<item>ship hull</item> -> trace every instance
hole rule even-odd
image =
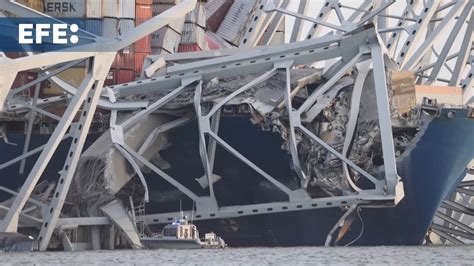
[[[350,243],[356,245],[418,245],[422,244],[436,212],[442,202],[457,186],[462,180],[466,173],[466,167],[474,155],[474,119],[468,117],[467,110],[456,110],[455,117],[449,118],[445,115],[451,110],[444,110],[440,116],[431,121],[417,141],[398,164],[398,172],[404,184],[405,196],[397,206],[392,208],[363,208],[353,220],[352,225],[347,233],[340,240],[338,244],[343,245]],[[217,220],[197,223],[201,231],[204,229],[213,230],[224,238],[230,246],[262,245],[277,246],[324,245],[329,232],[343,214],[341,208],[326,208],[321,209],[262,215],[236,218],[233,222]],[[256,193],[271,194],[268,190],[261,190]],[[236,227],[240,228],[232,233],[227,231]]]
[[[338,241],[337,245],[418,245],[422,244],[436,211],[445,197],[454,189],[464,176],[466,166],[474,156],[474,119],[468,118],[467,110],[456,110],[455,116],[447,118],[446,113],[450,110],[444,110],[442,114],[431,121],[399,163],[398,170],[404,185],[405,197],[396,207],[386,208],[364,208],[354,215],[352,224],[346,234]],[[325,208],[323,209],[309,210],[200,221],[195,222],[203,233],[213,231],[222,237],[229,246],[279,246],[324,245],[328,233],[344,212],[339,208]],[[221,206],[259,203],[285,200],[281,192],[267,185],[265,180],[223,150],[217,149],[215,172],[224,177],[214,184],[217,199]],[[290,187],[297,186],[296,178],[289,178],[291,171],[288,166],[289,157],[275,142],[282,143],[274,133],[258,133],[253,142],[246,134],[256,134],[250,125],[246,128],[239,122],[223,119],[220,126],[219,134],[248,158]],[[175,144],[177,150],[187,147],[181,154],[175,154],[170,150],[161,152],[163,158],[172,162],[179,158],[182,167],[173,167],[165,171],[199,195],[208,193],[206,189],[202,189],[194,179],[200,177],[202,169],[199,160],[186,160],[199,150],[185,141]],[[146,207],[147,213],[158,213],[176,211],[179,207],[179,201],[183,201],[184,208],[191,209],[192,202],[184,196],[167,200],[162,198],[158,200],[153,197],[174,188],[156,176],[148,175],[147,180],[150,190],[151,201]],[[0,185],[15,189],[23,183],[24,177],[18,175],[18,163],[0,172],[2,177]],[[57,171],[63,166],[60,159],[67,151],[67,141],[60,146],[58,154],[51,161],[44,176],[52,180],[57,177]],[[0,144],[0,158],[2,162],[21,153],[22,145],[14,146]],[[25,136],[21,134],[9,134],[10,141],[21,144]],[[33,146],[43,144],[49,136],[33,136]],[[30,158],[26,168],[30,170],[36,158]],[[90,145],[97,136],[90,135],[86,145]],[[175,137],[180,138],[180,134],[186,134],[190,136],[195,133],[183,130],[187,133],[177,133]],[[264,150],[267,156],[261,155]]]

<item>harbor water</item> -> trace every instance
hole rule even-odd
[[[229,248],[221,250],[138,250],[91,251],[81,252],[47,252],[25,253],[0,253],[0,265],[113,265],[117,264],[134,265],[152,264],[157,265],[350,265],[437,265],[442,264],[469,265],[473,264],[474,244],[464,246],[400,246],[362,247],[336,247],[332,248],[314,247],[268,248]]]

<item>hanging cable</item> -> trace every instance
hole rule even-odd
[[[346,247],[351,245],[358,241],[362,236],[364,232],[364,225],[363,220],[360,214],[361,209],[359,206],[357,209],[357,212],[359,219],[361,223],[361,231],[359,235],[353,240],[345,245]]]

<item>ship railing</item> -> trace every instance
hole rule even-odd
[[[143,218],[145,214],[145,202],[143,201],[138,205],[133,207],[134,218],[138,231],[140,235],[146,236],[146,233],[145,233],[147,225],[146,226],[145,221]]]

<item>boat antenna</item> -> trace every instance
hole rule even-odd
[[[182,201],[180,198],[180,217],[181,215],[180,220],[183,220],[183,215],[184,217],[182,209]]]
[[[191,219],[191,223],[193,223],[194,217],[194,213],[195,201],[193,201],[192,204],[192,208]]]

